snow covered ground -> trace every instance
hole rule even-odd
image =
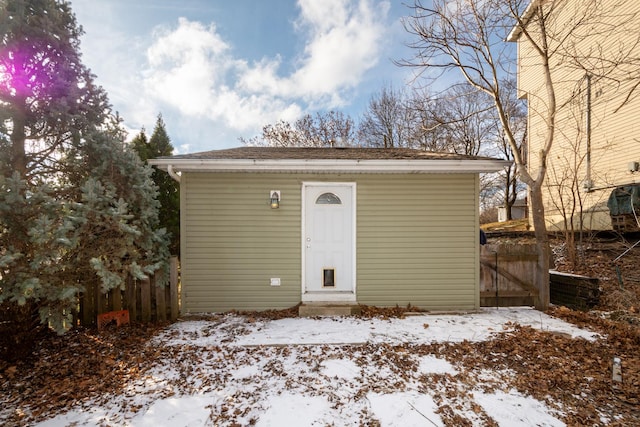
[[[230,314],[182,320],[166,328],[149,344],[157,349],[159,363],[140,380],[127,386],[119,396],[106,396],[39,424],[44,427],[92,425],[145,426],[348,426],[369,425],[392,426],[444,426],[443,412],[481,427],[494,422],[501,426],[563,426],[561,404],[551,406],[503,386],[513,372],[488,369],[466,369],[434,352],[434,344],[450,342],[462,343],[490,340],[495,334],[513,330],[516,324],[558,333],[577,339],[594,340],[594,334],[529,308],[485,309],[479,313],[454,315],[424,315],[387,319],[366,319],[354,317],[266,320]]]

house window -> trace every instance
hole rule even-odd
[[[323,287],[335,287],[335,269],[323,269]]]
[[[322,193],[316,200],[316,204],[331,204],[333,205],[338,204],[342,204],[340,198],[336,195],[332,193]]]

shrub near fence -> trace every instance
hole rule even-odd
[[[179,314],[178,288],[179,284],[179,265],[177,257],[171,257],[170,264],[169,283],[165,286],[157,285],[155,276],[144,280],[137,280],[131,277],[127,280],[125,290],[114,289],[106,293],[101,292],[99,284],[86,285],[86,291],[80,295],[79,310],[77,317],[73,323],[85,327],[95,327],[97,323],[97,315],[113,311],[128,310],[130,322],[141,322],[145,323],[158,321],[175,320]]]

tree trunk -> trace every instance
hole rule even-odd
[[[0,304],[0,359],[12,363],[25,360],[31,355],[40,336],[46,329],[40,322],[37,303],[32,300],[21,306],[13,301],[6,301]]]
[[[505,180],[506,182],[504,199],[504,203],[506,211],[506,220],[510,222],[513,218],[512,213],[512,207],[514,203],[512,202],[511,185],[511,174],[507,169]]]
[[[18,172],[21,178],[25,179],[27,174],[27,161],[25,148],[26,132],[25,134],[26,118],[26,113],[23,106],[25,104],[21,103],[15,108],[13,119],[13,128],[11,134],[12,158],[12,162],[13,170]]]
[[[546,226],[542,193],[541,184],[536,183],[537,185],[530,186],[530,201],[532,209],[532,217],[536,241],[536,247],[538,258],[536,269],[536,276],[534,281],[534,285],[538,291],[538,295],[535,301],[535,308],[542,311],[546,311],[549,307],[550,299],[549,282],[550,250],[549,239]]]

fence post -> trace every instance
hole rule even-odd
[[[77,297],[77,308],[72,309],[71,313],[72,317],[72,324],[74,329],[75,329],[79,326],[81,326],[81,318],[82,298],[82,294],[78,292]]]
[[[92,325],[95,321],[96,317],[95,290],[94,289],[95,285],[91,284],[85,284],[85,290],[82,294],[82,298],[81,311],[80,315],[81,317],[81,323],[83,327],[88,327]]]
[[[95,302],[95,312],[92,320],[92,324],[97,324],[97,315],[104,313],[106,311],[104,307],[105,305],[106,299],[102,292],[101,287],[101,283],[97,282],[94,288]]]
[[[160,322],[161,321],[166,321],[166,316],[167,308],[165,294],[165,286],[161,286],[158,284],[157,277],[158,272],[155,272],[153,279],[153,287],[155,292],[156,308],[156,320]]]
[[[178,294],[178,279],[179,281],[178,272],[178,258],[174,256],[170,258],[170,280],[169,284],[170,288],[170,316],[172,321],[175,321],[178,317],[179,313]]]
[[[133,322],[138,320],[137,315],[136,280],[132,276],[128,276],[126,280],[125,298],[126,296],[125,306],[128,310],[130,315],[130,320]]]
[[[140,286],[141,316],[141,322],[149,322],[151,317],[151,289],[150,280],[148,277],[140,281]]]
[[[123,305],[122,302],[122,292],[120,287],[115,288],[111,290],[112,310],[117,311],[122,310]]]

